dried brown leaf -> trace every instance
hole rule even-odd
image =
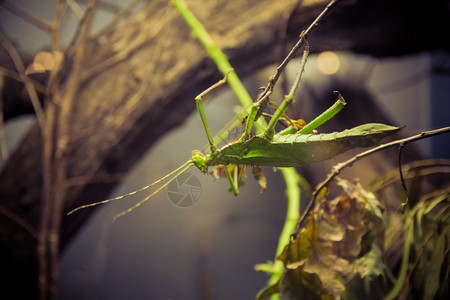
[[[286,266],[285,281],[280,284],[282,290],[291,290],[291,296],[303,296],[293,291],[292,286],[299,285],[295,288],[303,293],[306,289],[320,298],[328,297],[339,300],[341,294],[345,289],[345,284],[357,274],[361,277],[380,274],[384,267],[381,258],[380,240],[383,236],[378,233],[383,232],[384,228],[381,216],[382,212],[381,207],[374,195],[363,188],[359,183],[355,184],[344,180],[339,180],[338,184],[343,188],[344,194],[332,200],[328,200],[324,197],[318,201],[307,221],[306,227],[301,230],[296,240],[286,247],[278,259],[284,261]]]
[[[64,59],[64,54],[60,51],[54,51],[50,52],[46,51],[41,51],[35,55],[33,62],[26,68],[25,74],[42,73],[48,71],[54,71],[59,70],[62,66]]]

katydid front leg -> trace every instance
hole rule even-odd
[[[230,69],[223,79],[220,80],[216,83],[211,86],[195,97],[196,105],[198,111],[204,128],[207,136],[208,142],[210,146],[211,154],[215,153],[217,151],[217,147],[215,144],[212,136],[210,130],[207,120],[203,105],[203,101],[202,97],[214,89],[226,83],[227,82],[228,74],[234,69]]]
[[[214,89],[226,83],[228,78],[228,74],[234,70],[230,69],[224,77],[216,83],[195,97],[196,105],[198,111],[210,146],[211,155],[214,155],[217,151],[217,147],[214,142],[207,120],[205,111],[204,110],[203,101],[202,97]],[[207,166],[202,164],[203,159],[203,155],[200,156],[200,154],[195,152],[192,156],[192,159],[194,163],[202,172],[206,172]],[[226,165],[225,167],[226,174],[230,184],[231,189],[234,195],[238,195],[239,193],[238,187],[233,178],[233,176],[228,169]]]
[[[232,175],[228,167],[229,166],[225,166],[225,170],[227,177],[228,180],[230,184],[230,189],[234,196],[236,196],[239,194],[238,183],[238,175],[239,177],[237,170],[238,170],[238,166],[236,164],[233,169],[233,173]]]

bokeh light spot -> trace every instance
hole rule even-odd
[[[340,61],[338,56],[336,53],[329,51],[324,51],[319,54],[317,58],[317,66],[320,72],[326,75],[331,75],[336,73],[339,69],[340,65]]]

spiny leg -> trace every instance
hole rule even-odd
[[[207,120],[203,105],[203,101],[202,97],[214,89],[227,82],[228,76],[233,69],[230,69],[224,77],[224,78],[213,85],[201,93],[195,98],[197,109],[199,113],[210,147],[211,155],[217,151],[217,147],[212,136]],[[231,186],[232,191],[234,195],[238,195],[239,193],[238,187],[235,184],[231,174],[226,165],[225,170],[226,174]]]
[[[303,54],[302,61],[301,59],[300,69],[298,73],[294,83],[288,95],[285,96],[283,101],[275,112],[270,120],[268,125],[264,133],[264,137],[270,140],[272,139],[275,133],[275,126],[280,118],[284,115],[290,104],[294,103],[294,95],[300,83],[302,76],[304,72],[304,68],[309,54],[309,45],[304,35],[304,31],[300,36],[301,36],[305,43],[305,48]]]
[[[220,80],[201,93],[195,98],[197,109],[199,113],[205,132],[207,136],[208,142],[210,146],[211,153],[215,153],[217,151],[217,147],[214,142],[207,120],[206,115],[204,110],[202,97],[214,89],[227,82],[228,76],[231,71],[234,69],[230,69],[224,77],[224,78]]]

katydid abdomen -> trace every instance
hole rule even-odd
[[[206,164],[210,166],[221,164],[241,164],[262,166],[285,167],[294,167],[309,163],[330,159],[343,152],[359,147],[368,147],[377,144],[381,139],[398,131],[401,128],[380,124],[373,123],[371,124],[366,124],[339,132],[320,134],[299,134],[277,135],[271,140],[256,136],[245,141],[232,143],[218,150],[215,155],[207,158]]]

